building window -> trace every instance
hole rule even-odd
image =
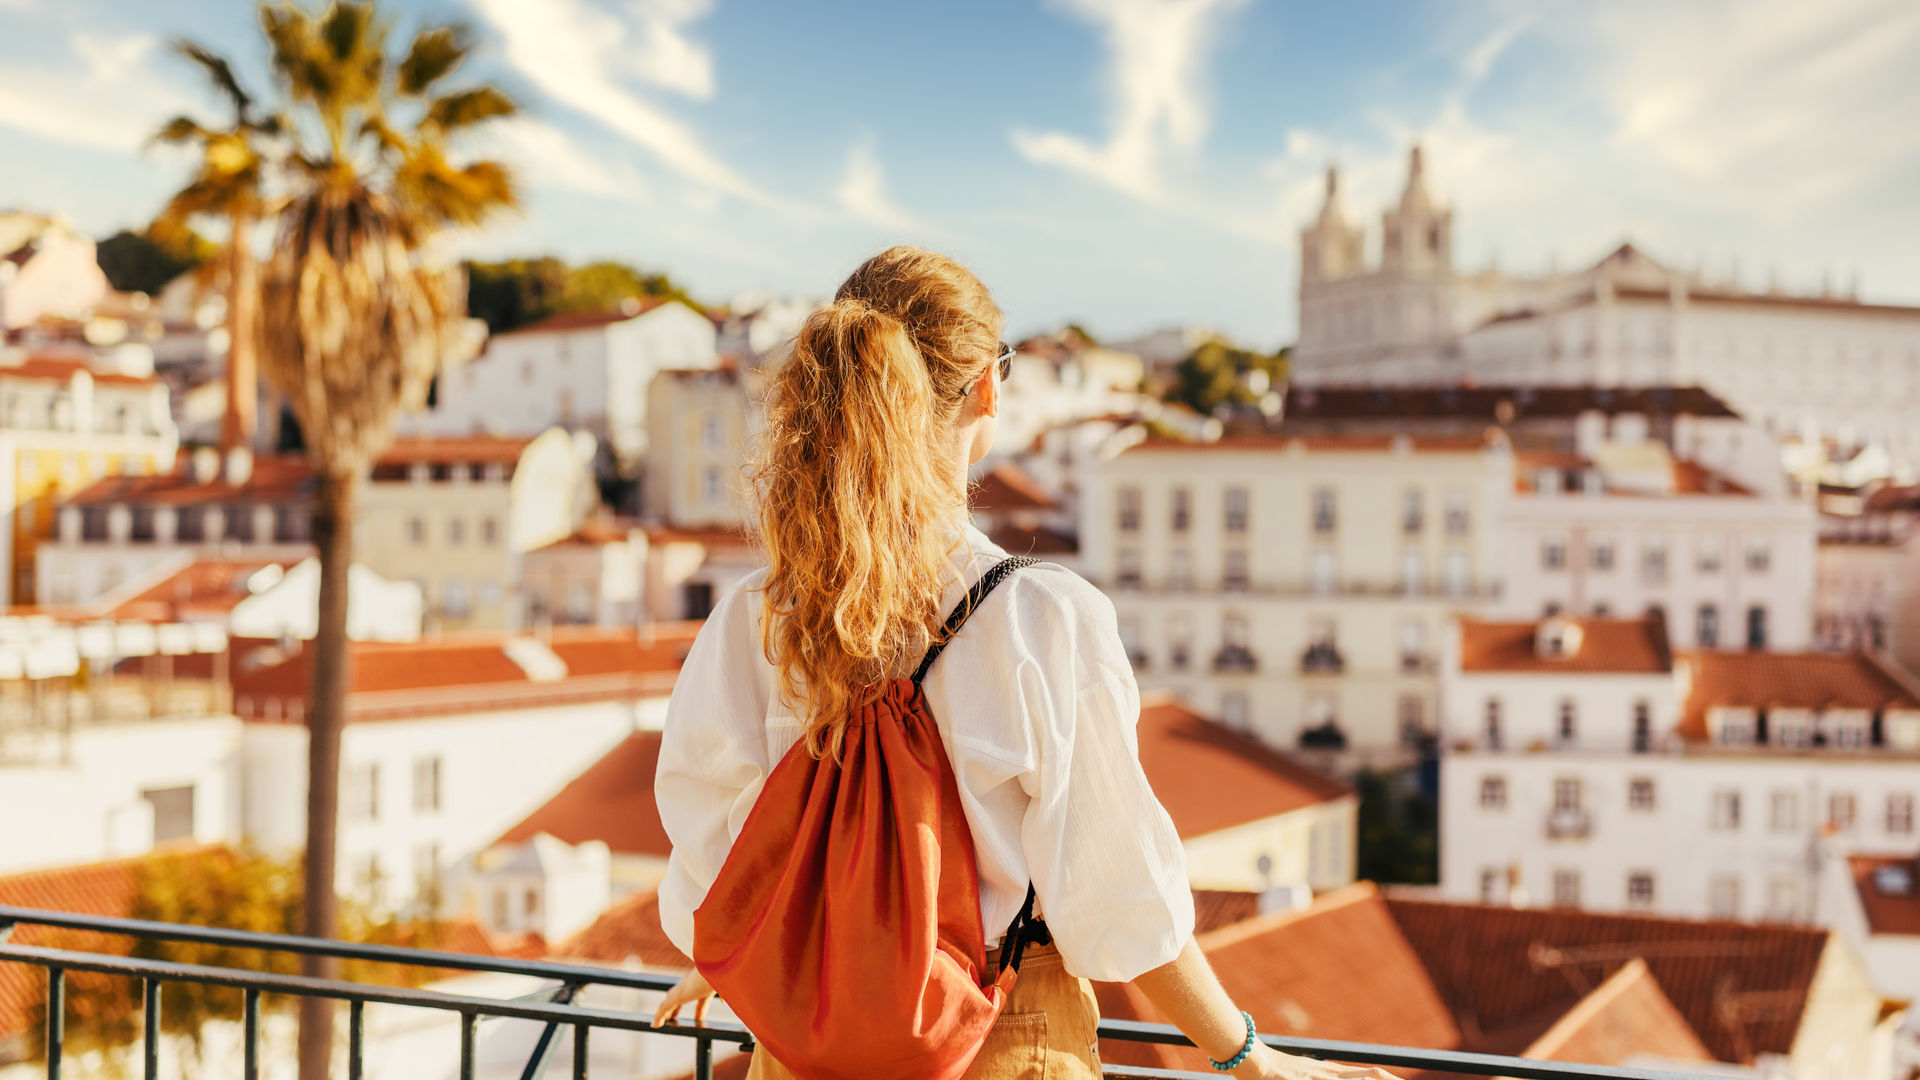
[[[1593,569],[1601,571],[1610,571],[1615,566],[1615,547],[1613,539],[1607,536],[1596,536],[1590,541],[1589,558]]]
[[[1709,917],[1731,920],[1739,918],[1739,907],[1740,882],[1737,876],[1730,874],[1718,874],[1711,880],[1709,894]]]
[[[1767,572],[1770,566],[1770,546],[1767,540],[1759,538],[1749,540],[1746,550],[1746,567],[1749,572],[1758,574]]]
[[[1740,796],[1738,790],[1720,790],[1713,793],[1711,816],[1711,826],[1718,830],[1737,830],[1740,824]]]
[[[702,471],[702,500],[709,505],[720,503],[722,499],[723,489],[721,473],[719,467],[709,466]]]
[[[1576,812],[1582,808],[1582,783],[1577,777],[1562,777],[1555,780],[1554,789],[1554,811],[1559,812]]]
[[[1700,604],[1697,610],[1696,633],[1696,642],[1699,647],[1709,649],[1718,647],[1719,639],[1718,610],[1717,605],[1710,603]]]
[[[1499,750],[1501,746],[1502,728],[1502,711],[1500,698],[1491,697],[1486,700],[1484,707],[1484,733],[1486,748],[1490,750]]]
[[[481,519],[480,534],[481,542],[489,547],[499,544],[500,534],[498,519],[490,516]]]
[[[707,450],[718,450],[721,446],[721,424],[719,416],[715,413],[709,412],[703,416],[702,438]]]
[[[1185,591],[1192,589],[1192,577],[1191,554],[1185,548],[1172,551],[1169,557],[1168,585],[1172,590]]]
[[[1425,724],[1424,701],[1418,694],[1403,694],[1399,697],[1398,710],[1400,741],[1403,747],[1416,748],[1424,747],[1428,735]]]
[[[1558,738],[1561,746],[1571,746],[1577,739],[1577,702],[1571,698],[1563,698],[1558,705]]]
[[[1326,535],[1333,533],[1337,526],[1336,491],[1328,486],[1313,489],[1311,506],[1313,531],[1317,534]]]
[[[467,617],[471,610],[467,587],[464,579],[457,577],[449,577],[443,580],[441,590],[441,613],[450,618],[458,619]]]
[[[1172,492],[1171,529],[1176,532],[1185,532],[1189,529],[1191,514],[1191,491],[1185,487],[1175,487]]]
[[[459,546],[464,543],[465,531],[465,520],[457,515],[449,519],[447,529],[448,543],[452,546]]]
[[[1466,594],[1471,586],[1470,555],[1464,551],[1448,551],[1443,558],[1443,572],[1445,588],[1450,596],[1461,596]]]
[[[1147,660],[1141,641],[1140,624],[1138,618],[1131,616],[1125,616],[1118,619],[1118,629],[1120,637],[1131,664],[1137,669],[1145,668]]]
[[[1634,871],[1628,875],[1627,890],[1627,900],[1630,907],[1638,909],[1650,908],[1655,900],[1655,883],[1653,874],[1649,871]]]
[[[1139,487],[1128,486],[1118,489],[1118,528],[1124,532],[1137,532],[1140,526],[1141,504],[1141,493]]]
[[[1776,832],[1793,832],[1800,828],[1800,806],[1798,793],[1791,790],[1775,790],[1771,797],[1771,807],[1770,822],[1772,830]]]
[[[1482,904],[1492,904],[1497,903],[1500,897],[1501,885],[1505,875],[1498,868],[1487,868],[1482,870],[1480,878],[1480,896]]]
[[[1852,829],[1857,819],[1857,801],[1853,793],[1837,792],[1829,795],[1827,824],[1830,828],[1843,831]]]
[[[379,814],[379,763],[366,763],[346,769],[342,786],[342,803],[344,815],[350,823],[377,822]]]
[[[1715,573],[1721,569],[1721,548],[1717,539],[1709,538],[1701,538],[1696,551],[1696,569],[1702,573]]]
[[[1895,793],[1888,796],[1886,806],[1886,828],[1888,833],[1896,835],[1907,835],[1914,831],[1914,796],[1906,793]]]
[[[1401,590],[1408,594],[1418,594],[1424,589],[1424,559],[1418,550],[1409,548],[1402,553],[1400,563]]]
[[[1755,605],[1748,608],[1746,623],[1747,647],[1751,650],[1764,650],[1767,644],[1767,612],[1765,606]]]
[[[1501,810],[1507,807],[1507,784],[1503,777],[1490,776],[1482,778],[1479,801],[1482,808],[1492,810]]]
[[[1634,701],[1632,723],[1632,749],[1637,753],[1646,753],[1652,749],[1652,740],[1651,706],[1649,702],[1643,699]]]
[[[529,922],[538,916],[539,908],[539,893],[537,888],[530,886],[525,889],[524,896],[524,913]]]
[[[1567,551],[1565,538],[1553,536],[1543,539],[1541,547],[1541,564],[1543,569],[1550,571],[1557,571],[1565,568]]]
[[[1249,518],[1249,493],[1246,487],[1228,487],[1224,493],[1224,514],[1226,532],[1235,533],[1247,531]]]
[[[427,538],[427,529],[425,520],[417,515],[408,519],[408,534],[409,542],[415,546],[424,546]]]
[[[1184,671],[1189,667],[1191,659],[1192,627],[1191,617],[1183,613],[1174,615],[1170,621],[1169,640],[1169,663],[1175,671]]]
[[[1466,490],[1455,488],[1446,492],[1444,515],[1446,533],[1451,536],[1463,536],[1470,532],[1471,526],[1471,518],[1469,497]]]
[[[1424,502],[1422,490],[1416,488],[1408,488],[1403,492],[1402,529],[1404,535],[1415,536],[1420,534],[1424,527]]]
[[[1642,578],[1648,584],[1664,584],[1667,579],[1667,550],[1664,540],[1657,538],[1647,538],[1642,549]]]
[[[1137,549],[1128,548],[1118,551],[1118,565],[1116,584],[1122,588],[1137,588],[1141,583],[1140,557]]]
[[[413,808],[416,813],[437,813],[442,807],[442,760],[439,754],[415,758],[413,765]]]
[[[142,790],[141,797],[152,809],[153,843],[157,845],[175,840],[190,839],[195,835],[194,816],[194,786],[184,786]]]
[[[1563,868],[1555,870],[1553,878],[1553,906],[1561,908],[1577,908],[1580,902],[1579,875],[1577,870]]]
[[[1630,779],[1629,784],[1628,801],[1629,809],[1643,812],[1656,810],[1656,794],[1655,783],[1652,778],[1640,777]]]
[[[1221,721],[1226,727],[1239,732],[1250,731],[1250,708],[1248,695],[1242,691],[1228,691],[1221,696]]]
[[[1225,552],[1222,584],[1222,588],[1229,591],[1246,591],[1250,585],[1247,550],[1242,549],[1231,549]]]

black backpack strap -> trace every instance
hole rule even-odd
[[[988,569],[972,587],[946,620],[941,636],[927,651],[911,677],[916,686],[922,681],[932,665],[979,604],[1006,578],[1018,570],[1036,564],[1038,560],[1028,557],[1016,556],[1006,558]]]

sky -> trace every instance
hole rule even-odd
[[[1211,327],[1261,349],[1290,342],[1297,322],[1298,230],[1318,211],[1327,165],[1340,165],[1347,208],[1378,239],[1379,213],[1400,191],[1409,146],[1423,145],[1431,189],[1455,210],[1455,261],[1525,271],[1586,264],[1627,239],[1660,260],[1757,287],[1858,287],[1865,298],[1920,304],[1920,5],[1910,0],[1402,0],[977,0],[942,4],[770,0],[385,0],[400,33],[447,20],[471,24],[484,44],[467,74],[501,83],[527,112],[470,147],[514,165],[527,196],[519,214],[457,241],[469,254],[612,258],[667,272],[709,302],[755,293],[824,296],[862,257],[895,242],[914,242],[959,256],[994,290],[1014,335],[1076,321],[1108,340],[1178,323]],[[147,135],[177,112],[218,118],[217,100],[167,45],[186,36],[231,56],[257,87],[266,81],[254,5],[236,0],[0,0],[0,205],[62,214],[96,237],[147,222],[189,168],[179,152],[146,147]]]

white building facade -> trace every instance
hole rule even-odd
[[[1092,467],[1078,506],[1082,572],[1112,596],[1142,686],[1171,692],[1206,714],[1284,748],[1315,747],[1397,760],[1425,743],[1434,731],[1436,657],[1446,619],[1456,611],[1481,609],[1495,599],[1500,571],[1495,530],[1511,492],[1513,457],[1502,440],[1227,438],[1209,444],[1148,439]]]

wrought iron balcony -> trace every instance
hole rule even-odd
[[[1227,673],[1255,673],[1258,669],[1258,660],[1251,650],[1242,645],[1225,645],[1213,657],[1213,667],[1216,672]]]
[[[1344,672],[1345,664],[1344,657],[1336,646],[1327,642],[1319,642],[1310,646],[1302,653],[1300,667],[1303,674],[1340,674]]]
[[[1583,839],[1589,836],[1591,829],[1591,817],[1583,807],[1558,807],[1549,812],[1546,820],[1545,831],[1548,839]]]
[[[362,1080],[367,1064],[365,1008],[369,1003],[401,1005],[456,1014],[459,1019],[458,1078],[476,1077],[479,1024],[489,1019],[516,1018],[545,1024],[521,1076],[526,1080],[545,1076],[565,1032],[571,1032],[571,1077],[588,1077],[590,1033],[595,1029],[649,1033],[692,1040],[697,1080],[711,1079],[715,1045],[751,1048],[754,1036],[739,1024],[721,1021],[685,1022],[654,1029],[647,1014],[580,1006],[574,1000],[586,987],[603,986],[662,993],[677,981],[674,976],[582,965],[488,957],[390,946],[352,944],[313,938],[0,906],[0,961],[37,966],[47,974],[46,1075],[51,1080],[63,1077],[67,979],[69,972],[101,973],[141,981],[143,1077],[152,1080],[159,1075],[161,1016],[168,983],[236,988],[244,993],[242,1019],[243,1077],[257,1080],[261,1070],[261,995],[327,998],[348,1003],[347,1077]],[[530,977],[552,985],[538,993],[508,1000],[392,986],[8,943],[6,937],[17,924],[56,927],[148,940],[193,942],[270,953],[315,955],[456,972],[488,972]],[[1262,1036],[1264,1042],[1282,1051],[1318,1059],[1380,1066],[1392,1070],[1439,1070],[1460,1075],[1539,1080],[1711,1080],[1697,1075],[1363,1043]],[[1100,1038],[1148,1044],[1188,1046],[1192,1043],[1170,1026],[1117,1020],[1101,1020]],[[1108,1065],[1103,1075],[1118,1080],[1202,1080],[1210,1074]]]

